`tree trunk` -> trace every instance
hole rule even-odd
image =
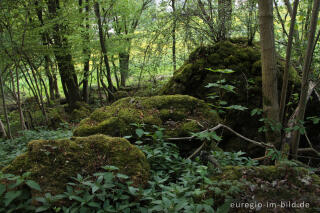
[[[176,13],[175,0],[173,0],[171,1],[172,5],[173,20],[172,33],[172,54],[173,68],[174,73],[176,70],[176,26],[177,24]]]
[[[218,40],[225,40],[229,38],[230,37],[230,33],[232,21],[232,0],[218,0],[218,23],[219,27],[218,32]]]
[[[5,99],[5,95],[3,86],[3,82],[2,75],[4,74],[4,70],[2,73],[0,69],[0,81],[1,93],[3,101],[2,100],[3,104],[3,108],[6,121],[7,125],[7,134],[8,138],[12,139],[11,128],[10,129],[10,124],[7,111],[6,103]]]
[[[55,46],[54,51],[56,59],[58,63],[59,71],[66,98],[69,104],[71,110],[77,107],[76,103],[81,100],[81,98],[78,84],[77,77],[75,73],[75,69],[70,51],[70,47],[67,40],[64,36],[62,30],[62,26],[56,23],[53,27],[53,37],[55,42],[54,45]],[[50,14],[53,19],[58,17],[57,13],[57,9],[59,8],[59,0],[48,0],[48,10]]]
[[[0,137],[3,138],[7,138],[6,130],[5,129],[4,125],[1,120],[0,118]]]
[[[111,59],[111,60],[114,71],[114,75],[116,80],[117,88],[120,88],[120,84],[118,74],[117,70],[118,71],[117,65],[116,67],[115,62],[113,55]]]
[[[129,62],[130,58],[129,53],[119,53],[119,58],[120,72],[121,82],[121,86],[124,87],[126,86],[126,81],[128,76],[129,68]]]
[[[49,90],[50,96],[50,100],[54,100],[55,98],[55,97],[54,80],[51,72],[50,71],[50,60],[48,55],[45,55],[45,67],[46,75],[48,79],[49,83]]]
[[[89,22],[89,0],[86,0],[85,11],[85,16],[86,14],[85,21],[86,23],[84,28],[84,44],[83,53],[85,58],[84,63],[83,85],[82,97],[84,102],[88,103],[89,99],[88,86],[89,73],[90,67],[90,57],[91,55],[89,47],[90,43],[89,32],[90,27]],[[82,12],[82,0],[79,0],[80,11],[80,15]]]
[[[44,57],[45,61],[45,72],[49,82],[49,88],[50,98],[47,100],[49,104],[50,102],[50,100],[54,100],[55,99],[54,88],[54,80],[51,72],[50,71],[50,59],[49,54],[45,53]],[[39,2],[36,0],[35,3],[36,10],[37,14],[37,16],[40,22],[42,27],[44,27],[44,23],[42,11],[42,7],[39,6]],[[41,35],[42,43],[44,47],[49,46],[49,40],[50,40],[48,32],[42,32]]]
[[[275,47],[274,35],[273,20],[273,0],[259,0],[259,16],[260,26],[261,48],[262,72],[262,86],[263,106],[264,116],[266,120],[266,124],[271,125],[275,125],[279,124],[279,109],[278,98],[277,83],[276,70]],[[271,143],[278,147],[280,146],[280,132],[271,130],[269,125],[266,134],[266,139],[268,143]]]
[[[98,2],[95,2],[94,7],[95,14],[97,19],[97,22],[99,30],[99,37],[101,49],[103,56],[103,57],[107,72],[107,75],[108,87],[111,92],[117,91],[113,85],[111,77],[111,70],[109,64],[107,53],[106,45],[105,44],[105,40],[103,35],[103,31],[101,18],[100,11],[100,6]],[[112,96],[110,93],[109,98],[109,100]]]
[[[60,98],[60,94],[58,84],[57,75],[56,77],[56,72],[57,68],[54,68],[54,64],[52,63],[51,62],[51,67],[53,79],[53,82],[55,94],[55,98],[58,99]]]
[[[15,87],[14,77],[12,72],[10,72],[12,80],[12,84],[13,92],[15,97],[18,110],[19,114],[21,130],[26,130],[27,128],[26,126],[24,117],[23,112],[21,105],[20,93],[19,82],[19,77],[17,67],[15,67],[15,71],[17,84],[17,91],[16,91]]]
[[[280,114],[279,118],[281,123],[283,124],[283,121],[285,109],[287,94],[288,80],[289,74],[289,70],[291,57],[293,38],[294,34],[294,30],[296,19],[297,10],[299,2],[299,0],[295,0],[294,2],[294,6],[291,17],[290,31],[289,32],[288,43],[286,53],[286,60],[285,67],[283,75],[282,89],[281,93],[280,108]]]
[[[308,42],[307,48],[304,61],[303,69],[302,84],[299,102],[298,105],[298,110],[296,120],[296,125],[300,121],[304,120],[305,111],[307,102],[307,97],[309,85],[309,81],[310,69],[312,61],[313,55],[313,49],[316,31],[319,12],[320,0],[314,0],[312,15],[310,23],[310,27],[309,31]],[[300,137],[300,131],[294,131],[293,134],[291,142],[291,151],[295,159],[296,157],[297,159],[297,152],[299,147]]]

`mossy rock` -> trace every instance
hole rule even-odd
[[[297,209],[289,208],[283,208],[277,207],[277,210],[282,210],[279,212],[315,212],[316,208],[320,206],[320,177],[308,171],[307,169],[299,167],[273,166],[254,166],[250,167],[238,166],[228,166],[222,169],[222,173],[213,177],[212,180],[218,181],[223,180],[226,182],[235,183],[237,182],[240,187],[240,192],[229,195],[233,198],[233,203],[261,203],[265,205],[272,202],[280,204],[281,201],[286,202],[291,202],[302,203],[303,201],[309,203],[310,208],[295,208]],[[248,212],[248,208],[233,208],[231,212]],[[269,209],[265,206],[260,210],[263,212],[275,212],[275,208]],[[212,191],[210,196],[215,196]],[[237,184],[234,184],[227,187],[232,187]]]
[[[71,120],[75,121],[79,121],[89,116],[91,112],[90,111],[89,107],[85,105],[83,106],[81,106],[76,109],[73,110],[71,114]]]
[[[190,135],[190,132],[197,132],[209,127],[213,127],[218,123],[219,119],[216,113],[212,112],[209,106],[203,101],[196,98],[184,95],[170,95],[166,96],[142,97],[125,98],[118,101],[109,106],[97,109],[87,118],[81,121],[79,125],[74,131],[74,136],[86,136],[99,133],[114,136],[120,136],[135,135],[135,127],[129,124],[135,123],[140,124],[146,124],[147,130],[152,131],[152,125],[156,125],[165,128],[165,135],[172,137],[181,137]]]
[[[114,94],[114,99],[117,100],[127,97],[129,97],[130,96],[128,92],[127,91],[119,90],[120,91],[116,91]]]
[[[263,125],[257,118],[250,115],[251,110],[257,108],[262,108],[262,100],[261,96],[262,92],[261,67],[261,59],[260,48],[257,44],[249,46],[243,39],[233,39],[230,41],[224,41],[208,46],[203,46],[198,48],[190,54],[189,59],[176,71],[171,79],[160,91],[159,95],[168,95],[179,94],[188,95],[199,98],[215,105],[218,105],[218,99],[213,100],[207,97],[212,94],[219,96],[219,100],[227,102],[226,106],[235,105],[239,105],[249,108],[244,111],[230,110],[224,110],[225,114],[220,115],[226,122],[227,125],[241,134],[253,139],[260,140],[264,140],[264,133],[259,133],[258,129]],[[237,136],[231,134],[227,131],[224,131],[222,146],[227,147],[238,147],[241,142],[246,148],[247,142],[237,140]],[[234,93],[215,87],[207,88],[208,83],[214,83],[225,78],[225,84],[235,86]],[[291,91],[292,87],[298,88],[299,78],[297,72],[291,67],[289,74],[290,78],[289,87]],[[279,59],[277,72],[279,80],[278,84],[279,92],[282,84],[281,80],[284,67],[283,61]],[[235,72],[227,74],[209,71],[208,69],[214,70],[223,69],[230,69]],[[258,152],[250,153],[254,156],[260,156],[265,151],[261,148]],[[241,151],[251,152],[248,148]]]
[[[135,186],[143,186],[147,183],[149,175],[149,165],[143,152],[123,138],[114,138],[103,135],[94,135],[87,137],[74,137],[70,139],[54,140],[37,140],[29,142],[27,152],[19,156],[8,166],[3,169],[2,172],[20,175],[25,172],[31,172],[31,178],[40,184],[43,194],[49,192],[52,194],[62,193],[65,189],[68,182],[72,181],[70,177],[76,177],[78,173],[84,176],[93,174],[102,170],[101,166],[112,165],[118,167],[120,173],[130,176]]]

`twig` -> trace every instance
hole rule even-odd
[[[238,133],[229,127],[225,125],[221,124],[218,124],[218,125],[210,129],[200,132],[200,134],[203,133],[207,132],[211,132],[215,131],[220,128],[222,127],[228,130],[239,137],[251,143],[264,148],[275,148],[274,145],[265,143],[264,142],[260,142],[252,140],[244,136],[239,133]],[[195,136],[191,136],[189,137],[173,138],[169,138],[166,140],[171,141],[176,141],[187,140],[191,140],[197,137]]]
[[[204,141],[200,147],[196,149],[197,150],[186,159],[190,159],[194,156],[200,151],[202,151],[200,150],[204,147],[205,143]]]
[[[307,133],[305,131],[305,136],[310,147],[308,148],[302,148],[298,149],[298,152],[313,152],[317,155],[320,156],[320,152],[317,151],[313,146],[308,136],[307,137]]]

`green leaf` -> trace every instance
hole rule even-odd
[[[51,207],[47,206],[41,206],[37,208],[36,211],[37,212],[43,212],[49,209]]]
[[[40,185],[34,181],[32,180],[27,180],[26,183],[30,188],[38,191],[41,191]]]
[[[136,133],[139,138],[141,138],[145,133],[143,129],[136,129]]]
[[[249,109],[248,108],[238,105],[232,105],[224,108],[231,109],[242,111]]]
[[[116,176],[119,178],[123,179],[127,179],[130,178],[126,175],[118,173]]]
[[[212,72],[222,73],[227,74],[233,73],[236,72],[230,69],[216,69],[214,70],[210,68],[208,68],[206,69]]]
[[[10,191],[6,193],[5,196],[5,200],[4,202],[6,207],[14,200],[22,194],[22,191]]]
[[[0,184],[0,196],[4,195],[3,194],[6,190],[6,186],[4,184]]]

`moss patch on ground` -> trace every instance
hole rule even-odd
[[[316,208],[320,206],[320,177],[314,174],[310,173],[307,169],[298,167],[272,166],[258,166],[254,167],[234,166],[228,166],[223,169],[221,174],[212,177],[213,180],[225,182],[229,181],[231,183],[235,180],[240,186],[240,191],[229,195],[233,198],[233,203],[261,203],[265,205],[268,203],[276,203],[280,205],[281,202],[292,202],[300,203],[304,202],[309,204],[309,208],[280,208],[280,206],[273,208],[266,208],[266,205],[260,210],[263,212],[275,212],[275,210],[282,212],[315,212]],[[256,208],[252,209],[243,207],[241,208],[233,208],[231,212],[247,212],[257,210]],[[237,184],[226,185],[229,189]],[[217,200],[222,199],[218,195]],[[213,192],[212,192],[211,196],[215,196]]]
[[[31,172],[31,178],[40,184],[43,194],[47,192],[54,194],[62,193],[65,189],[67,183],[72,181],[70,177],[76,177],[77,173],[84,176],[102,171],[102,166],[111,165],[118,167],[120,173],[128,175],[136,186],[142,185],[143,186],[147,183],[149,175],[149,165],[143,152],[123,138],[114,138],[103,135],[94,135],[87,137],[75,137],[70,139],[54,140],[37,140],[29,142],[28,147],[28,151],[15,159],[11,164],[2,170],[5,173],[20,175],[25,172]]]

